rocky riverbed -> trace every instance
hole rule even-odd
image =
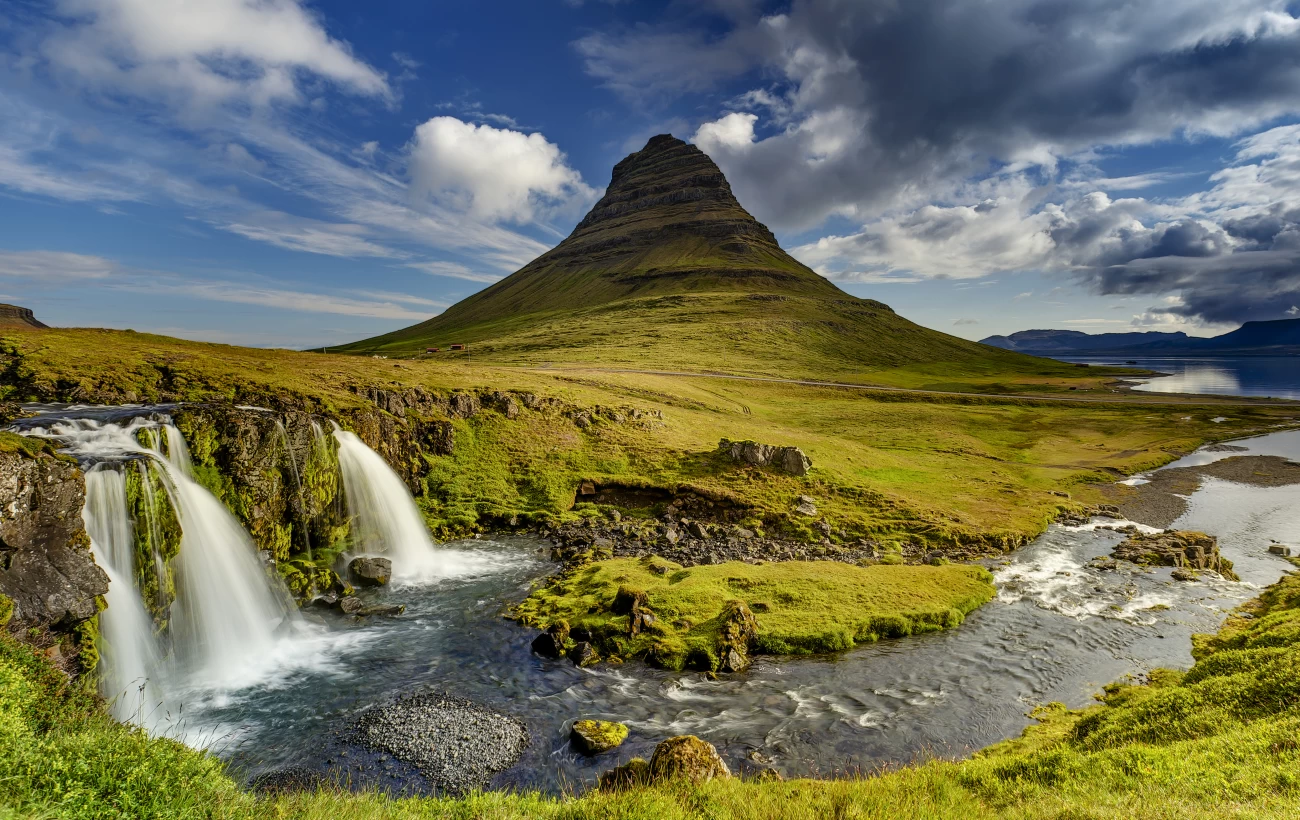
[[[1300,484],[1300,463],[1283,457],[1271,455],[1247,455],[1230,457],[1207,464],[1158,470],[1138,480],[1142,483],[1132,485],[1120,484],[1106,488],[1117,514],[1129,520],[1140,521],[1154,527],[1167,528],[1188,510],[1188,499],[1203,483],[1206,478],[1215,478],[1252,487],[1267,488]],[[1203,452],[1243,452],[1244,448],[1233,445],[1218,445],[1206,448]]]
[[[517,761],[529,744],[529,730],[520,720],[465,699],[438,692],[420,692],[368,710],[359,717],[354,727],[356,741],[374,750],[391,754],[398,760],[413,765],[440,792],[457,795],[485,787],[494,775],[507,769]]]

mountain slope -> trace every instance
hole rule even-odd
[[[1300,353],[1300,319],[1246,322],[1241,328],[1219,336],[1208,338],[1190,337],[1183,333],[1144,332],[1091,334],[1066,330],[1031,330],[983,339],[981,344],[1043,356],[1079,356],[1091,354],[1165,356],[1202,355],[1291,355]]]
[[[886,304],[849,295],[783,251],[771,232],[740,206],[719,168],[699,148],[663,134],[617,164],[606,193],[563,242],[510,276],[423,323],[334,350],[411,356],[432,347],[469,344],[474,357],[524,363],[582,363],[807,376],[845,376],[918,365],[967,373],[1054,372],[1057,365],[1007,353],[920,327],[896,315]]]
[[[0,304],[0,328],[11,328],[16,327],[27,328],[44,329],[48,326],[35,319],[32,309],[6,304]]]

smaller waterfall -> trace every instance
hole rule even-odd
[[[353,518],[353,540],[356,554],[382,554],[392,560],[394,579],[405,582],[423,582],[458,574],[461,568],[451,556],[436,549],[423,519],[406,485],[381,457],[352,433],[336,428],[333,434],[338,443],[338,458],[349,510]]]
[[[282,420],[276,419],[275,423],[285,455],[290,465],[295,484],[295,493],[302,518],[301,525],[303,536],[303,542],[308,560],[313,560],[313,553],[307,517],[307,508],[303,492],[302,479],[297,460],[290,442],[285,424]]]
[[[107,607],[100,617],[101,635],[101,692],[110,703],[112,713],[117,720],[156,728],[167,713],[160,689],[161,658],[153,633],[153,623],[132,580],[135,574],[132,523],[129,515],[124,477],[118,470],[99,468],[86,473],[86,500],[83,517],[96,561],[109,577],[109,589],[106,595]]]

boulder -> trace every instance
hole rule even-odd
[[[727,672],[742,672],[750,665],[748,654],[750,644],[757,634],[758,626],[757,620],[749,608],[743,601],[731,600],[725,604],[721,617],[722,623],[719,639],[719,655],[721,659],[721,670]]]
[[[571,732],[571,744],[584,755],[593,756],[609,751],[621,745],[630,733],[628,727],[622,723],[592,720],[579,720],[574,723]]]
[[[617,792],[648,785],[651,781],[650,772],[650,764],[642,758],[634,758],[624,764],[601,774],[598,783],[598,789],[603,792]]]
[[[351,582],[358,586],[365,587],[373,587],[387,584],[391,578],[392,564],[389,559],[380,557],[364,556],[353,559],[348,566],[348,572]]]
[[[352,596],[348,596],[342,598],[339,602],[339,608],[345,615],[360,615],[365,607],[362,601],[358,598]]]
[[[768,445],[748,440],[744,441],[733,441],[724,438],[719,443],[719,449],[734,461],[755,466],[768,467],[797,476],[803,476],[807,474],[812,465],[811,460],[797,447]]]
[[[376,605],[364,607],[356,614],[363,617],[375,616],[394,617],[405,612],[405,605]]]
[[[637,590],[626,587],[619,587],[611,606],[611,611],[617,615],[629,615],[641,610],[649,608],[649,600],[647,594],[641,590]]]
[[[815,517],[818,511],[814,499],[806,495],[800,495],[795,500],[795,504],[794,508],[795,512],[808,517]]]
[[[653,781],[683,779],[695,782],[705,782],[713,779],[730,777],[729,769],[713,745],[692,735],[669,738],[657,745],[649,765],[650,776]]]

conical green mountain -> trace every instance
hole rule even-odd
[[[873,381],[883,371],[929,364],[967,366],[983,373],[1054,370],[1042,360],[1012,354],[920,327],[894,314],[886,304],[849,295],[783,251],[771,232],[740,205],[720,169],[699,149],[669,135],[659,135],[615,166],[607,191],[568,238],[515,273],[420,324],[346,346],[343,351],[414,356],[431,347],[467,344],[473,357],[523,363],[577,363],[665,369],[670,368],[792,376],[854,376]]]

